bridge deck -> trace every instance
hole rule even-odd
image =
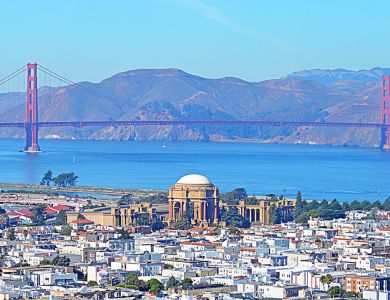
[[[367,128],[390,128],[390,124],[374,123],[359,123],[335,122],[295,121],[273,121],[251,120],[132,120],[130,121],[73,121],[51,122],[39,122],[35,123],[17,122],[1,122],[0,127],[7,128],[25,128],[34,125],[38,125],[38,127],[73,127],[96,126],[168,126],[191,125],[223,126],[241,126],[245,125],[256,126],[283,126],[298,127],[302,126],[327,127],[344,127]]]

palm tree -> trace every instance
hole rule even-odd
[[[333,277],[329,274],[327,274],[320,277],[320,282],[325,285],[327,286],[327,290],[329,289],[329,285],[333,282]]]

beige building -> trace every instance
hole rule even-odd
[[[212,184],[207,177],[196,174],[191,174],[183,177],[174,185],[169,188],[168,201],[168,225],[177,222],[189,214],[192,224],[197,224],[202,226],[206,226],[214,223],[218,223],[220,219],[219,194],[219,188]]]
[[[90,210],[82,212],[67,212],[67,220],[68,224],[76,220],[79,214],[83,215],[87,220],[91,220],[96,224],[107,226],[133,226],[138,224],[137,221],[141,216],[147,216],[150,221],[157,219],[164,220],[164,216],[156,212],[156,210],[151,203],[142,203],[138,204],[132,204],[128,206],[124,207],[100,208],[94,210]]]
[[[291,215],[295,206],[296,199],[284,199],[282,200],[271,198],[267,199],[260,199],[258,204],[247,204],[241,200],[237,208],[241,216],[242,216],[248,220],[252,223],[263,224],[270,224],[270,212],[273,205],[277,208],[280,208],[282,214],[284,218],[286,218]]]

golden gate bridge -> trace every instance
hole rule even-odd
[[[261,120],[107,120],[101,120],[89,121],[85,120],[73,121],[60,121],[40,122],[38,118],[39,105],[38,104],[38,69],[45,74],[53,77],[64,83],[75,87],[81,89],[90,94],[119,104],[121,101],[93,90],[78,83],[72,81],[36,63],[32,64],[30,63],[0,80],[0,86],[10,81],[19,75],[27,71],[26,106],[26,115],[25,122],[0,122],[0,128],[24,128],[26,133],[26,142],[24,151],[30,153],[37,153],[41,152],[38,142],[38,134],[39,128],[50,127],[76,127],[99,126],[176,126],[183,125],[187,126],[196,125],[219,126],[287,126],[298,127],[302,126],[325,127],[378,128],[381,132],[381,147],[384,149],[390,149],[390,109],[389,105],[390,101],[390,76],[383,76],[382,81],[382,93],[380,123],[348,122],[297,121]]]

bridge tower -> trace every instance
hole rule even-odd
[[[385,76],[383,77],[382,86],[382,91],[381,122],[383,124],[389,124],[390,122],[390,76]],[[390,127],[382,127],[381,134],[382,134],[381,139],[381,145],[383,149],[385,149],[390,150]]]
[[[28,63],[27,66],[27,81],[26,104],[26,144],[23,152],[32,153],[36,153],[41,152],[38,143],[38,124],[37,126],[38,118],[38,97],[37,74],[37,63],[32,64]]]

